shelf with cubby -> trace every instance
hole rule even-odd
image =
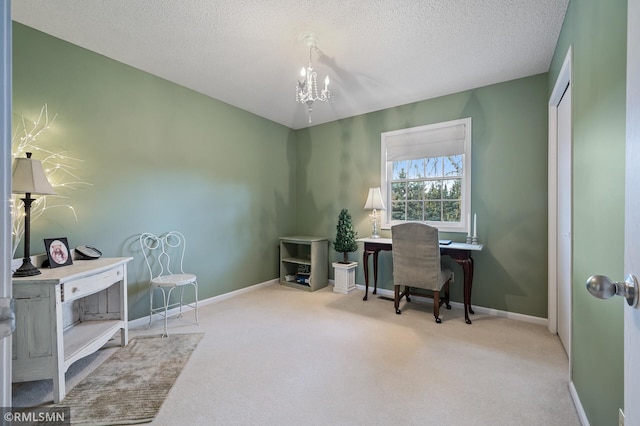
[[[309,291],[315,291],[328,285],[328,242],[327,238],[302,236],[280,237],[280,284]]]

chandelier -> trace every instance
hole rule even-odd
[[[296,101],[302,104],[306,104],[308,109],[309,123],[311,123],[311,114],[314,101],[320,101],[325,102],[329,100],[331,95],[328,89],[329,81],[329,76],[327,75],[324,81],[324,89],[320,92],[318,92],[317,85],[317,74],[314,70],[312,64],[312,51],[315,49],[318,53],[317,40],[314,36],[308,36],[304,38],[306,43],[309,47],[309,64],[307,68],[303,67],[300,72],[301,79],[297,82],[296,89]]]

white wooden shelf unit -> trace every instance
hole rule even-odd
[[[280,284],[309,291],[315,291],[328,285],[328,242],[327,238],[302,236],[280,237]],[[296,281],[291,281],[286,278],[288,277],[308,276],[308,283],[300,283]],[[300,265],[308,266],[308,274],[299,274]]]

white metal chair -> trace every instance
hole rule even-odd
[[[177,231],[171,231],[159,236],[149,233],[140,234],[140,244],[148,269],[150,277],[150,303],[149,326],[150,327],[155,313],[164,316],[164,328],[163,337],[168,336],[167,328],[168,314],[169,309],[179,306],[179,317],[182,316],[182,305],[194,308],[196,324],[198,321],[198,287],[196,275],[184,272],[183,263],[186,246],[186,241],[184,235]],[[195,293],[195,302],[191,304],[183,304],[184,288],[188,285],[192,285]],[[163,301],[163,306],[155,308],[153,302],[155,289],[161,290]],[[173,290],[180,287],[180,300],[172,303],[170,301]]]

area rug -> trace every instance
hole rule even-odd
[[[157,336],[139,336],[131,339],[126,347],[120,348],[69,392],[56,407],[70,407],[70,416],[71,424],[93,425],[111,425],[144,423],[152,421],[157,414],[165,398],[204,334],[196,334],[174,334],[164,338]]]

